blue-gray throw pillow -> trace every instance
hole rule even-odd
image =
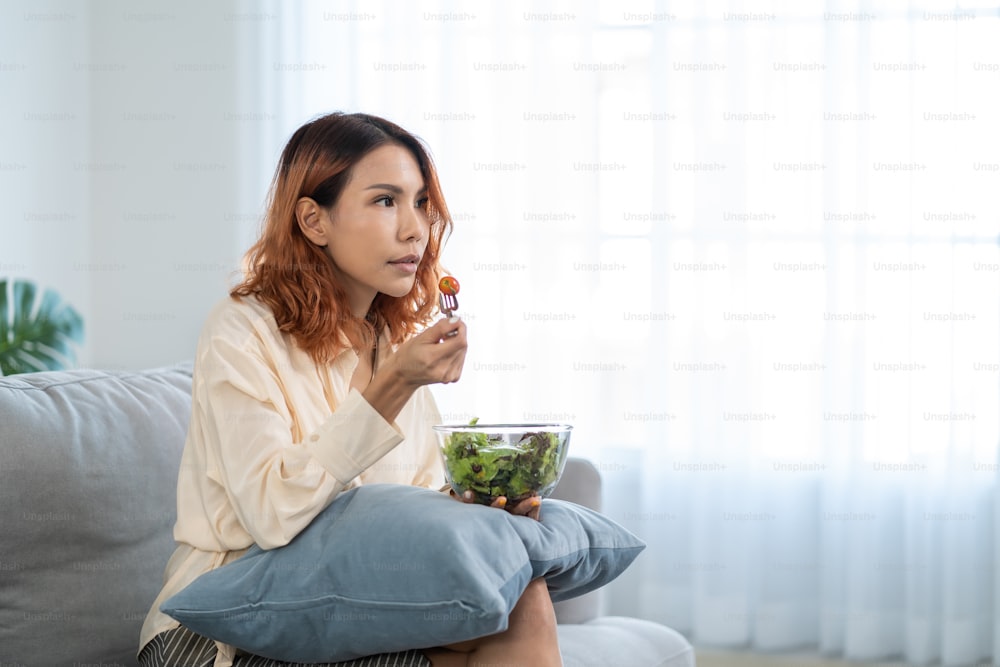
[[[374,654],[438,646],[505,631],[509,614],[532,578],[546,577],[554,602],[583,594],[610,582],[628,567],[646,545],[606,516],[570,502],[544,499],[540,522],[486,506],[460,503],[443,493],[405,485],[374,484],[358,487],[340,495],[286,546],[266,551],[254,546],[242,558],[205,574],[162,604],[160,609],[195,632],[257,655],[290,662],[335,662]]]

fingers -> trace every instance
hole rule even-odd
[[[427,330],[431,340],[437,344],[433,352],[437,358],[437,363],[439,370],[439,381],[446,384],[458,381],[461,377],[467,350],[467,331],[465,323],[459,319],[453,323],[447,319],[442,319]]]
[[[525,516],[540,521],[541,499],[539,496],[535,495],[524,499],[513,505],[508,507],[508,499],[504,496],[498,496],[490,505],[490,507],[501,509],[505,509],[511,513],[520,516]],[[471,490],[466,490],[460,497],[452,491],[451,495],[467,504],[475,503],[475,493]]]
[[[462,502],[469,504],[475,503],[475,493],[471,490],[466,490],[461,497]],[[507,500],[505,496],[499,496],[491,503],[491,507],[503,509],[506,506]]]
[[[540,519],[541,499],[538,495],[534,495],[518,502],[508,509],[512,514],[529,517],[538,520]]]
[[[490,506],[496,508],[504,508],[507,500],[505,496],[499,496],[492,502]],[[471,490],[466,490],[463,494],[463,498],[464,502],[471,503],[475,503],[475,493]]]
[[[390,366],[400,379],[405,383],[416,386],[437,383],[453,383],[460,379],[467,351],[466,325],[459,319],[454,322],[444,319],[437,322],[416,336],[403,343],[387,361],[383,367]]]
[[[466,351],[463,347],[451,358],[442,380],[443,383],[452,383],[458,381],[461,377],[466,355]]]
[[[467,343],[467,328],[464,321],[456,318],[454,322],[444,319],[435,324],[435,327],[440,327],[441,332],[437,339],[438,343],[449,343],[456,347],[460,347],[464,348]]]
[[[439,320],[433,325],[420,334],[429,340],[435,342],[449,342],[455,339],[463,338],[466,331],[466,326],[463,320],[457,316],[452,318],[443,318]]]

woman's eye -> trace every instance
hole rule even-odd
[[[375,200],[375,203],[381,206],[390,207],[394,205],[394,199],[390,196],[386,195],[380,197]]]
[[[425,197],[420,199],[417,202],[416,207],[422,209],[426,209],[429,201],[429,198]]]

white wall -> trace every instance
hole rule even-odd
[[[266,16],[248,10],[250,3],[213,3],[205,7],[195,2],[141,4],[113,0],[97,3],[49,2],[41,9],[3,8],[0,21],[0,84],[4,88],[0,193],[8,204],[0,247],[0,274],[28,277],[58,290],[85,317],[86,343],[78,365],[131,370],[190,359],[205,312],[224,294],[255,227],[267,182],[248,188],[243,174],[258,169],[258,137],[271,135],[270,130],[255,131],[267,122],[268,114],[244,101],[257,98],[250,90],[259,79],[257,60],[240,56],[251,51]]]
[[[6,3],[0,7],[0,194],[4,212],[0,219],[0,277],[28,277],[43,286],[54,288],[84,315],[92,309],[89,274],[81,270],[89,261],[90,200],[89,177],[86,166],[90,159],[90,74],[82,65],[89,59],[88,17],[70,2],[47,3],[41,9],[30,3]]]

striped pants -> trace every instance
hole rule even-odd
[[[205,637],[196,634],[183,626],[156,635],[139,653],[138,660],[141,667],[212,667],[217,654],[217,650],[213,641]],[[343,662],[315,664],[311,667],[430,667],[431,663],[418,649],[404,652],[376,655]],[[233,667],[298,667],[304,663],[289,663],[238,652],[233,663]]]

